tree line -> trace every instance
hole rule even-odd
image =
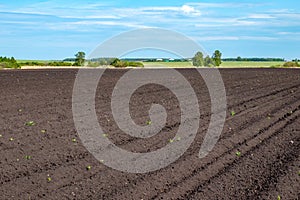
[[[282,58],[243,58],[239,56],[236,58],[225,58],[221,60],[226,61],[237,61],[252,62],[282,62],[286,61]]]
[[[0,57],[0,68],[8,68],[17,69],[21,67],[17,62],[14,57],[9,58],[5,57]]]
[[[207,67],[220,66],[222,62],[222,53],[218,50],[216,50],[211,57],[208,54],[204,59],[204,54],[201,52],[200,51],[196,53],[194,57],[192,59],[193,66],[199,67],[203,67],[203,66]]]
[[[105,65],[111,65],[120,68],[124,68],[129,66],[136,67],[142,67],[144,66],[142,62],[149,62],[149,60],[145,61],[145,59],[140,59],[141,62],[137,62],[140,60],[134,59],[128,59],[108,58],[101,58],[86,60],[85,56],[86,56],[85,52],[80,51],[74,55],[76,58],[68,58],[62,61],[41,62],[35,61],[29,61],[21,63],[17,62],[14,57],[9,58],[7,57],[0,57],[0,68],[10,68],[17,69],[23,66],[80,66],[84,66],[87,62],[87,66],[94,67]],[[222,61],[240,61],[249,62],[253,61],[257,62],[261,61],[262,62],[284,62],[285,60],[281,58],[243,58],[239,56],[236,58],[226,58],[222,59],[222,54],[220,50],[216,50],[211,57],[208,55],[204,57],[204,54],[200,51],[196,53],[192,60],[193,65],[199,67],[203,66],[207,67],[220,66],[222,63]],[[286,62],[282,67],[299,67],[298,59],[296,59],[291,62]],[[172,59],[173,62],[185,62],[190,59]],[[150,61],[157,62],[157,58]],[[165,61],[172,62],[169,60],[162,60]]]
[[[31,61],[25,61],[27,62],[22,62],[18,65],[25,66],[72,66],[72,63],[60,61],[53,61],[47,62]]]
[[[30,61],[22,62],[18,65],[23,66],[83,66],[85,62],[85,53],[83,52],[78,52],[72,60],[54,61],[44,62],[34,61]]]

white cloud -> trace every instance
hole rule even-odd
[[[235,3],[237,2],[233,3],[209,3],[195,2],[191,2],[193,3],[188,3],[185,5],[196,6],[194,7],[209,8],[229,8],[246,7],[255,7],[263,5],[264,4],[252,3]]]
[[[199,41],[237,41],[241,40],[256,41],[269,41],[278,39],[274,37],[260,36],[207,36],[203,37],[199,37],[193,38]]]
[[[300,32],[278,32],[277,34],[279,35],[288,36],[300,36]]]
[[[151,11],[158,12],[157,14],[170,14],[167,12],[176,12],[176,13],[188,15],[193,16],[200,16],[201,14],[200,10],[198,10],[191,6],[187,5],[184,5],[180,7],[174,6],[170,6],[152,7],[142,7],[140,8],[132,9],[133,12],[141,12],[144,14],[150,14],[147,12]],[[119,10],[122,11],[122,9]],[[153,14],[155,14],[154,12]]]
[[[273,13],[289,13],[292,11],[289,9],[272,9],[268,12]]]
[[[27,22],[30,29],[30,22],[36,23],[37,27],[41,27],[45,29],[58,30],[69,30],[81,32],[83,30],[99,30],[102,28],[113,29],[113,27],[143,28],[154,27],[162,27],[176,30],[184,32],[193,32],[217,30],[220,31],[220,35],[236,31],[243,31],[244,28],[255,29],[263,31],[266,27],[271,28],[275,27],[300,25],[300,15],[289,10],[266,11],[262,13],[256,13],[256,11],[250,10],[244,11],[244,7],[263,5],[261,4],[233,3],[188,3],[178,6],[165,6],[125,7],[120,7],[110,6],[100,3],[92,4],[86,3],[82,5],[78,5],[78,3],[65,4],[53,3],[50,1],[42,3],[29,5],[22,8],[12,9],[4,12],[14,12],[14,14],[33,14],[42,16],[34,16],[24,17],[16,15],[9,23],[14,24],[23,24],[25,28]],[[206,39],[213,40],[223,39],[227,40],[246,39],[251,40],[251,37],[243,38],[234,36],[220,37],[209,37]],[[216,14],[214,8],[224,8],[224,15]],[[243,11],[239,12],[237,7],[243,7]],[[232,12],[228,13],[228,10],[232,11],[233,7],[237,12]],[[273,39],[261,37],[262,40]],[[48,18],[49,20],[45,23]]]
[[[123,26],[137,28],[148,28],[148,26],[145,26],[134,23],[126,22],[107,21],[79,21],[75,22],[65,23],[67,25],[82,25],[87,26],[98,25],[115,26]]]
[[[264,36],[241,36],[240,38],[239,36],[240,40],[247,40],[262,41],[269,41],[276,40],[279,38]]]
[[[128,22],[124,21],[125,22],[111,21],[97,21],[81,20],[83,21],[72,22],[54,23],[48,23],[44,24],[44,28],[45,27],[52,30],[63,30],[63,31],[67,30],[71,30],[81,32],[97,31],[95,30],[99,29],[99,27],[103,28],[108,26],[111,27],[115,27],[120,26],[118,27],[123,27],[136,28],[134,29],[141,28],[152,28],[149,26],[141,25],[137,23],[132,22]]]
[[[46,1],[32,4],[29,4],[23,7],[13,8],[9,10],[3,10],[5,11],[19,13],[27,14],[48,15],[54,16],[62,18],[93,18],[91,17],[98,18],[109,18],[113,19],[118,17],[116,16],[111,14],[107,8],[109,4],[105,3],[93,3],[79,4],[75,2],[69,2],[62,4],[60,1],[54,0],[50,1]]]
[[[6,20],[2,20],[0,19],[1,24],[12,24],[27,25],[35,25],[36,23],[35,22],[25,21],[18,21]]]
[[[183,5],[181,8],[181,9],[185,14],[199,16],[201,15],[201,12],[200,11],[195,9],[195,8],[188,5]]]
[[[157,16],[168,16],[175,14],[181,14],[192,17],[201,15],[201,11],[192,6],[188,5],[176,6],[152,6],[132,8],[130,7],[124,7],[120,8],[116,7],[111,7],[104,4],[90,4],[79,6],[76,4],[71,4],[66,7],[66,5],[58,4],[49,1],[47,2],[43,2],[26,6],[26,7],[19,8],[9,11],[12,12],[27,14],[31,14],[48,15],[64,18],[89,19],[116,19],[140,16],[146,15]]]
[[[225,27],[242,26],[255,26],[262,25],[266,24],[264,22],[251,20],[247,20],[247,18],[219,18],[215,17],[217,18],[202,18],[200,22],[200,20],[196,22],[194,26],[197,27]]]
[[[274,19],[275,17],[269,14],[253,14],[249,16],[248,17],[248,18],[253,19]]]
[[[275,15],[282,18],[289,18],[293,20],[299,19],[298,20],[300,19],[300,14],[298,13],[282,13]]]
[[[244,20],[237,20],[239,21],[235,21],[237,22],[232,25],[239,26],[254,26],[261,25],[264,23],[256,21]]]
[[[121,19],[121,17],[113,15],[97,14],[93,14],[95,15],[80,16],[68,15],[64,15],[60,16],[61,18],[78,19],[87,19],[85,20],[91,19],[95,20],[96,19]]]
[[[179,11],[181,10],[180,7],[175,7],[167,6],[169,7],[165,6],[163,7],[144,7],[138,8],[135,10],[146,11]]]
[[[208,36],[204,37],[198,37],[193,39],[197,39],[199,41],[226,41],[224,40],[228,41],[239,40],[239,37],[231,36]]]
[[[85,4],[81,5],[83,4],[78,5],[78,4],[72,6],[73,10],[74,8],[77,9],[84,10],[89,9],[89,10],[93,9],[97,9],[109,6],[111,6],[111,4],[110,4],[106,2],[107,3],[89,3]]]

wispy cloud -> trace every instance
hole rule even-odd
[[[194,27],[198,28],[213,27],[235,27],[281,26],[290,24],[294,25],[298,23],[298,19],[300,18],[300,14],[291,12],[290,10],[280,10],[263,13],[248,13],[244,15],[241,13],[234,13],[232,17],[210,14],[207,11],[203,12],[202,10],[217,8],[223,8],[225,13],[226,8],[238,7],[257,6],[262,4],[232,3],[186,3],[181,6],[149,6],[132,8],[128,7],[111,7],[104,3],[85,4],[80,6],[76,4],[61,5],[59,6],[50,1],[30,5],[9,11],[12,14],[18,15],[25,14],[56,18],[61,19],[55,21],[57,26],[61,27],[67,24],[67,27],[71,27],[70,29],[76,30],[76,26],[80,32],[80,26],[95,28],[91,26],[121,26],[133,28],[160,26],[157,22],[164,26],[175,27],[179,24],[183,27],[193,28]],[[26,19],[26,23],[30,24],[30,21],[37,23],[41,20],[33,17],[30,19]],[[17,22],[11,21],[12,24],[18,23],[22,23],[23,19],[21,17]],[[49,27],[53,29],[52,23]],[[143,15],[143,19],[139,17]]]
[[[272,19],[277,18],[269,14],[252,14],[248,16],[248,18],[253,19]]]
[[[208,36],[204,37],[194,37],[192,38],[198,41],[230,41],[239,40],[239,37],[233,36]]]
[[[32,22],[28,21],[30,22],[26,21],[18,21],[4,20],[0,20],[1,24],[4,24],[2,25],[7,24],[11,24],[26,25],[33,25],[38,24],[36,22]]]
[[[236,26],[234,27],[240,26],[238,27],[252,26],[256,26],[263,25],[266,23],[259,21],[250,20],[250,18],[203,18],[202,20],[195,24],[195,27],[203,27],[201,28],[208,27],[224,27],[224,29],[227,27],[231,27]]]
[[[281,35],[300,35],[300,32],[279,32],[276,34]]]
[[[284,39],[284,41],[300,41],[300,31],[298,32],[277,32],[276,35],[282,39]]]
[[[201,11],[189,5],[184,5],[180,7],[150,7],[138,8],[138,10],[147,12],[148,11],[163,11],[167,12],[170,11],[177,12],[183,14],[190,15],[199,16],[201,15]]]
[[[187,1],[173,1],[169,0],[161,1],[118,1],[118,2],[89,0],[73,1],[47,0],[41,1],[33,0],[31,1],[8,1],[0,4],[0,18],[1,28],[0,35],[2,39],[1,43],[9,45],[7,38],[11,38],[10,43],[14,41],[13,36],[20,41],[25,35],[29,38],[40,37],[45,38],[44,44],[48,44],[51,39],[51,45],[60,47],[62,39],[60,40],[53,36],[59,35],[63,38],[70,38],[68,42],[74,44],[71,40],[72,36],[76,35],[77,45],[83,45],[78,41],[92,39],[91,35],[101,32],[101,36],[97,37],[97,41],[102,40],[124,31],[139,28],[159,27],[173,30],[181,32],[188,36],[193,37],[198,41],[205,44],[206,41],[214,41],[210,43],[222,41],[227,44],[231,41],[243,43],[257,41],[274,42],[299,40],[300,14],[296,9],[297,1],[287,0],[288,3],[284,2],[274,1],[250,3],[238,2],[234,0],[197,2]],[[23,38],[22,42],[27,41]]]
[[[276,40],[278,39],[274,37],[260,36],[211,36],[205,37],[205,36],[203,37],[198,37],[194,38],[193,36],[193,39],[195,39],[199,41],[237,41],[241,40],[250,41],[269,41]]]
[[[281,14],[276,14],[276,16],[283,18],[289,18],[295,20],[299,20],[300,18],[300,13],[279,13]]]
[[[109,21],[76,21],[78,22],[74,22],[64,23],[64,25],[71,26],[73,25],[74,26],[77,28],[79,28],[75,26],[91,26],[95,25],[114,26],[122,26],[134,28],[148,28],[151,26],[140,25],[136,23],[125,22]]]
[[[62,18],[83,18],[87,19],[104,18],[120,19],[122,17],[126,17],[135,16],[140,14],[151,15],[155,14],[160,15],[168,15],[172,13],[179,14],[183,14],[187,16],[201,16],[201,11],[192,6],[185,4],[181,6],[160,6],[152,7],[154,6],[131,8],[126,8],[110,7],[106,4],[96,3],[98,4],[80,5],[66,5],[58,6],[50,1],[46,2],[38,3],[34,4],[24,7],[12,10],[11,12],[29,14],[34,14],[53,15]]]
[[[246,7],[257,7],[263,5],[262,3],[258,4],[259,3],[239,3],[235,2],[223,3],[217,3],[197,2],[193,2],[191,3],[187,3],[187,5],[200,7],[203,8],[229,8]]]
[[[121,19],[121,17],[120,16],[112,15],[94,14],[92,15],[80,16],[64,15],[60,16],[61,18],[74,19],[88,19],[86,20],[90,19],[94,20],[99,19]]]
[[[272,41],[277,40],[279,39],[275,37],[261,36],[240,36],[239,39],[241,40],[256,41]]]

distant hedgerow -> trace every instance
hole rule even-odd
[[[19,69],[20,67],[20,66],[17,62],[14,57],[9,58],[5,57],[0,57],[0,68],[4,68]]]

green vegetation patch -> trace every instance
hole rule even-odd
[[[53,67],[58,66],[71,66],[74,65],[70,62],[58,61],[46,61],[48,62],[44,61],[24,61],[19,63],[20,66],[55,66]]]
[[[29,121],[24,124],[27,126],[34,126],[36,123],[33,121]]]
[[[140,62],[128,61],[121,60],[117,58],[109,65],[111,65],[117,68],[135,67],[144,67],[144,64]]]
[[[14,57],[9,58],[5,57],[0,57],[0,69],[4,68],[15,69],[19,69],[21,67],[14,58]]]
[[[236,154],[236,156],[240,157],[242,153],[239,151],[237,151]]]
[[[296,61],[294,62],[287,62],[283,64],[283,67],[290,68],[296,67],[300,67],[300,64]]]

